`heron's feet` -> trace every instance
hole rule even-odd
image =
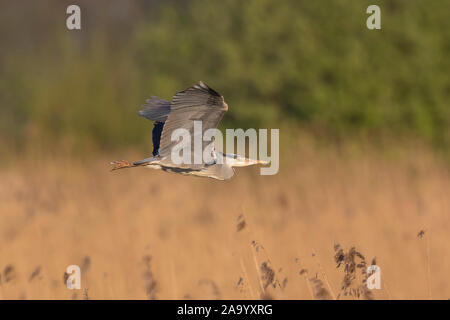
[[[114,167],[110,170],[113,171],[119,169],[133,167],[133,164],[128,161],[124,160],[120,160],[118,161],[114,161],[110,163]]]

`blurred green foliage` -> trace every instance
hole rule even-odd
[[[151,122],[137,116],[138,107],[152,94],[168,99],[176,92],[202,80],[224,95],[231,108],[223,120],[222,127],[298,127],[332,136],[357,136],[362,133],[376,135],[383,132],[423,139],[437,146],[450,147],[450,18],[450,0],[390,0],[382,1],[330,0],[324,1],[274,0],[108,1],[79,1],[82,12],[82,31],[68,31],[65,26],[65,9],[70,2],[56,1],[20,3],[2,2],[0,17],[0,110],[0,156],[12,151],[35,149],[56,152],[102,151],[129,147],[150,149]],[[381,6],[382,30],[366,29],[366,9],[371,3]]]

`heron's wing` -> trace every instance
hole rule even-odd
[[[143,105],[144,109],[139,111],[139,115],[144,117],[150,120],[162,122],[165,122],[170,112],[170,102],[155,96],[152,96],[151,99],[147,99],[145,104]]]
[[[153,156],[159,155],[158,154],[160,146],[160,142],[161,136],[164,126],[165,123],[164,122],[156,121],[155,120],[154,125],[152,132],[153,152],[152,151]]]
[[[191,141],[191,164],[185,164],[177,165],[177,167],[198,169],[204,166],[204,164],[193,164],[194,154],[194,141],[196,138],[194,135],[194,121],[202,121],[202,127],[201,133],[203,138],[204,132],[211,128],[216,128],[220,120],[228,108],[222,96],[202,82],[200,83],[176,94],[173,98],[170,107],[170,113],[164,125],[161,138],[159,153],[164,162],[168,167],[172,163],[170,159],[172,148],[178,144],[178,141],[171,141],[171,137],[174,130],[181,128],[185,129],[190,133]],[[201,150],[202,154],[206,146],[212,142],[208,141],[204,142],[201,138],[202,144]]]
[[[154,126],[152,132],[153,150],[152,155],[157,156],[160,144],[161,135],[163,130],[164,124],[170,112],[170,102],[155,96],[152,96],[151,99],[147,99],[145,105],[143,105],[144,109],[139,111],[139,115],[144,117],[150,120],[155,121]]]

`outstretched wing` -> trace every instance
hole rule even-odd
[[[139,115],[144,117],[150,120],[155,121],[154,126],[152,131],[153,151],[152,153],[154,157],[158,154],[160,143],[161,135],[163,130],[164,124],[170,112],[170,102],[155,96],[152,96],[151,99],[147,99],[145,104],[144,109],[139,111]]]
[[[143,105],[144,109],[139,111],[139,115],[144,117],[152,121],[165,122],[170,112],[170,102],[155,96],[152,96],[151,99],[147,99],[145,105]]]
[[[194,129],[194,121],[201,121],[202,127],[201,133],[202,137],[205,131],[211,128],[216,128],[223,115],[229,109],[221,95],[202,82],[178,93],[174,96],[170,105],[170,112],[164,125],[161,137],[159,154],[164,164],[170,166],[172,162],[170,158],[172,149],[179,141],[171,141],[171,137],[174,130],[181,128],[188,130],[190,134],[191,140],[190,151],[191,149],[191,164],[187,164],[177,165],[177,167],[185,168],[200,169],[205,164],[194,164],[194,153],[199,150],[194,150],[194,140],[196,139]],[[201,150],[202,154],[206,146],[212,142],[206,141],[205,143],[201,138],[202,144]]]

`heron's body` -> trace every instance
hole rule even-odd
[[[230,179],[234,174],[234,167],[246,166],[264,162],[245,158],[241,156],[232,154],[226,154],[219,151],[212,150],[213,161],[209,163],[175,163],[171,158],[171,152],[177,142],[171,140],[172,132],[180,127],[188,130],[193,136],[194,130],[194,121],[202,121],[202,135],[207,129],[216,128],[224,113],[228,110],[228,106],[221,95],[202,82],[200,83],[176,94],[170,102],[157,97],[148,100],[144,110],[139,111],[139,115],[151,120],[155,121],[152,133],[153,147],[153,157],[131,163],[124,160],[111,162],[114,166],[112,170],[142,166],[149,168],[186,175],[214,178],[220,180]],[[203,142],[202,153],[208,142]],[[193,158],[196,151],[192,150]]]

